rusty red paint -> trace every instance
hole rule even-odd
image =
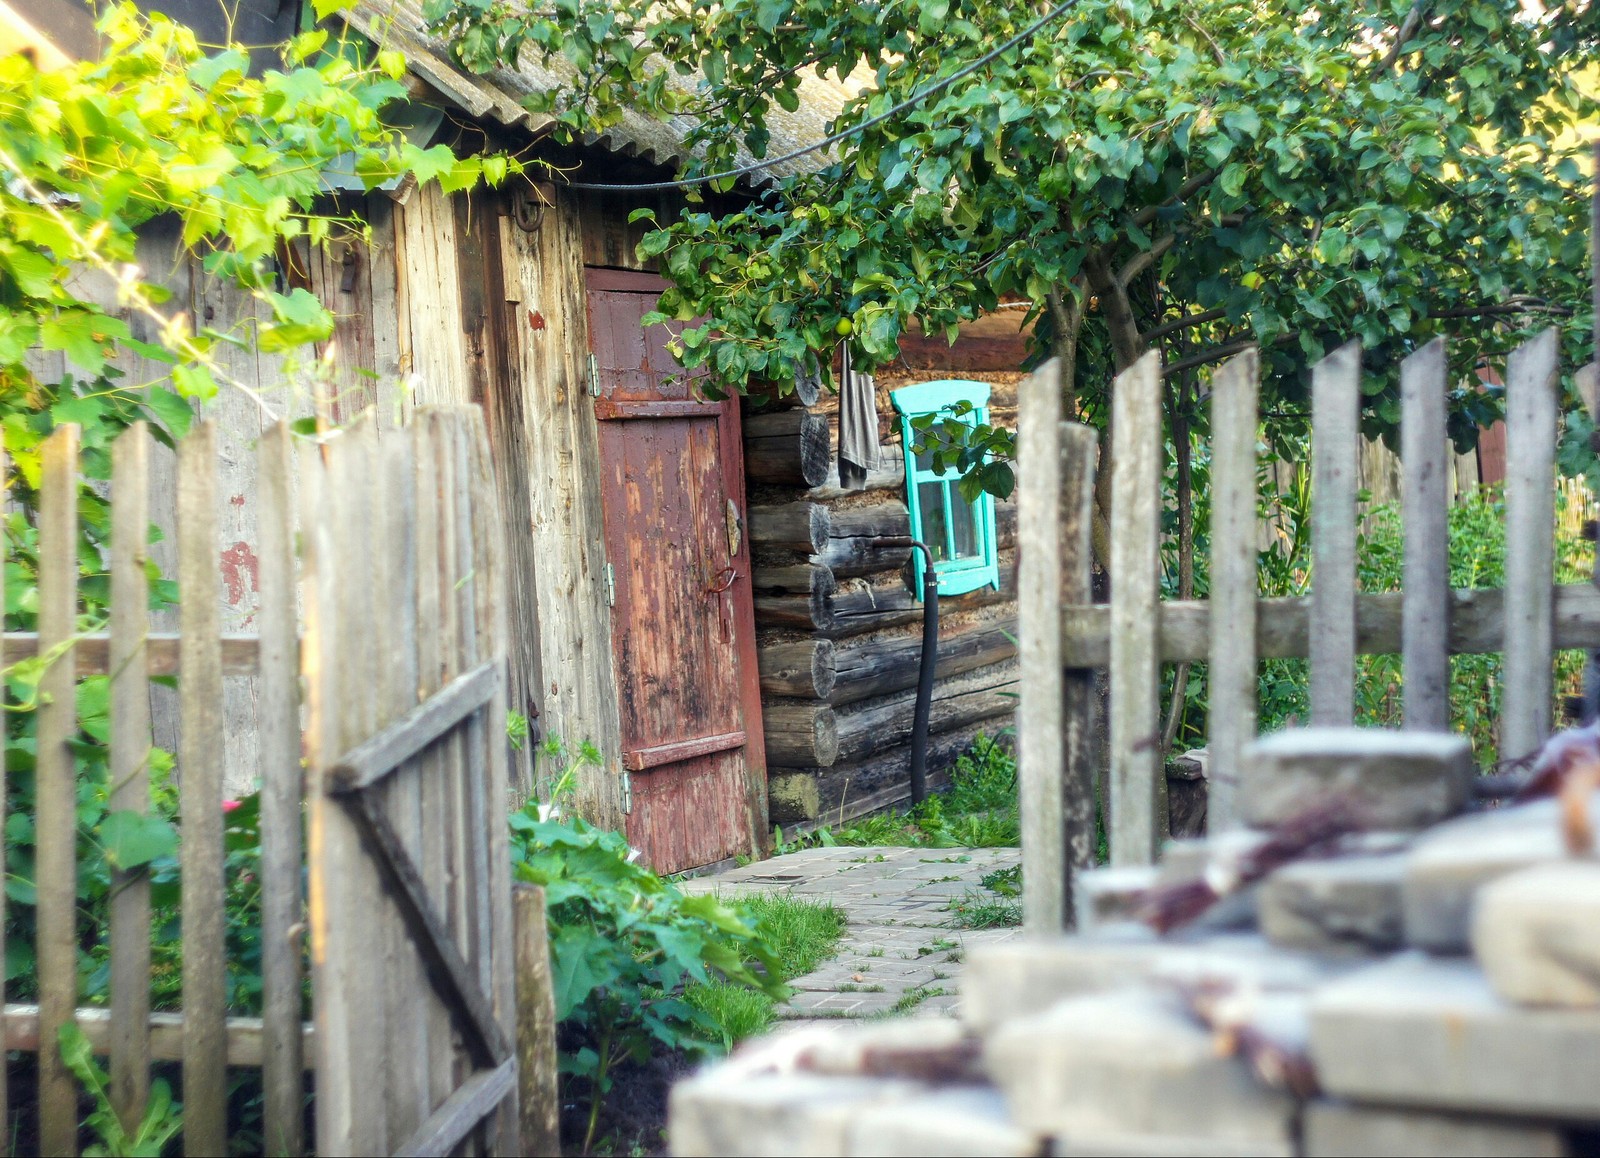
[[[529,320],[530,328],[535,331],[543,331],[546,327],[546,320],[540,311],[529,311]]]
[[[242,494],[235,494],[228,500],[230,505],[241,508],[245,506],[246,502],[246,497]]]
[[[252,593],[257,589],[259,560],[247,542],[239,541],[223,551],[220,558],[220,565],[225,591],[225,601],[229,607],[239,607],[245,605],[247,593]]]
[[[674,746],[705,752],[635,774],[627,837],[658,872],[683,871],[747,852],[765,836],[765,815],[759,815],[764,764],[748,544],[742,540],[730,554],[726,502],[744,503],[742,451],[737,400],[688,407],[694,383],[667,354],[665,326],[641,327],[665,283],[642,274],[620,282],[615,271],[590,271],[589,318],[605,420],[599,424],[605,539],[616,576],[613,633],[624,753]],[[744,732],[742,747],[706,753],[698,740]]]

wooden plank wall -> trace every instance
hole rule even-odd
[[[825,391],[809,412],[827,424],[827,469],[815,486],[751,483],[748,493],[771,812],[775,824],[837,823],[908,799],[909,744],[920,650],[922,604],[911,596],[907,549],[874,545],[877,536],[909,533],[902,451],[889,393],[899,386],[946,377],[970,378],[991,384],[991,421],[1014,426],[1020,372],[929,367],[896,369],[877,377],[881,457],[863,492],[846,494],[837,484],[838,395]],[[936,785],[980,731],[992,736],[1010,725],[1016,702],[1016,507],[1010,501],[996,506],[1001,585],[941,600],[939,664],[930,718],[929,771]],[[757,459],[787,452],[799,465],[799,427],[784,410],[751,420],[763,404],[746,401],[746,452],[751,476],[763,473]],[[768,426],[787,433],[764,438]]]

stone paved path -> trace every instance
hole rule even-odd
[[[952,902],[977,889],[990,899],[1001,899],[980,888],[981,877],[1019,863],[1018,849],[938,849],[891,847],[807,849],[683,883],[685,891],[737,895],[750,892],[783,892],[833,903],[845,912],[848,925],[838,955],[809,975],[790,981],[796,995],[778,1014],[787,1021],[882,1016],[903,1013],[954,1016],[957,1010],[959,973],[967,950],[976,945],[1008,940],[1020,934],[1018,929],[966,930],[953,927]]]

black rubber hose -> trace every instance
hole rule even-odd
[[[913,726],[910,763],[910,785],[913,804],[919,804],[927,798],[926,766],[931,699],[935,678],[938,636],[938,580],[931,551],[923,542],[912,540],[910,545],[924,554],[923,579],[923,634],[919,668],[919,679]]]

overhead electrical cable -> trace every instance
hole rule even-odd
[[[610,192],[662,191],[691,187],[739,178],[792,161],[839,143],[902,114],[929,97],[968,77],[1047,26],[1077,4],[1079,0],[1064,1],[1004,43],[947,77],[933,83],[885,111],[847,129],[785,154],[734,169],[699,176],[668,181],[635,184],[564,181],[564,187],[580,190]]]

